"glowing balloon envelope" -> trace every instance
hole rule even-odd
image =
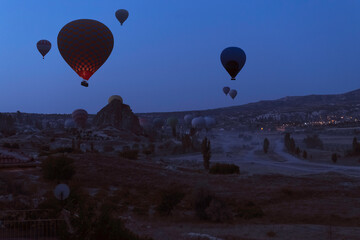
[[[229,87],[225,87],[224,86],[223,91],[225,94],[226,95],[229,93],[230,89]]]
[[[233,89],[229,92],[230,97],[233,99],[236,97],[237,93],[237,91]]]
[[[186,114],[184,117],[185,124],[187,125],[191,125],[191,122],[193,118],[193,115],[189,114]]]
[[[60,200],[64,200],[68,198],[70,193],[70,189],[69,189],[68,185],[64,184],[59,184],[55,187],[54,192],[54,194],[57,199]]]
[[[51,44],[50,41],[46,40],[41,40],[37,42],[37,48],[39,52],[40,52],[43,57],[44,60],[45,55],[49,52],[51,48]]]
[[[72,116],[72,117],[74,121],[79,127],[84,128],[86,126],[86,122],[88,117],[88,114],[86,110],[82,109],[77,109],[73,111]]]
[[[120,9],[116,11],[115,14],[116,18],[117,18],[121,25],[123,25],[123,24],[127,19],[129,15],[129,12],[127,10],[123,9]]]
[[[114,100],[119,100],[122,104],[123,102],[123,100],[121,96],[117,95],[112,95],[110,98],[109,96],[108,103],[110,103]]]
[[[214,118],[207,116],[205,117],[204,117],[206,128],[209,129],[213,128],[216,124],[216,120]]]
[[[200,130],[206,127],[206,123],[204,118],[202,117],[197,117],[191,120],[193,121],[191,123],[193,128],[198,129],[196,130]]]
[[[89,19],[79,19],[71,22],[65,25],[60,31],[57,38],[57,42],[60,53],[64,59],[69,65],[79,76],[85,80],[89,80],[90,77],[103,65],[110,55],[113,49],[114,41],[112,33],[107,26],[98,21]],[[87,82],[83,81],[82,85],[87,87]]]
[[[223,66],[232,78],[231,80],[235,80],[235,78],[240,71],[243,67],[246,61],[246,57],[245,53],[241,48],[235,47],[228,47],[222,51],[220,58]]]
[[[153,121],[153,123],[154,127],[159,129],[163,127],[164,123],[164,121],[160,118],[155,118]]]

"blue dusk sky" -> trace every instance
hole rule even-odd
[[[239,105],[260,100],[275,99],[286,96],[314,94],[336,94],[360,88],[360,1],[355,0],[228,0],[47,0],[2,0],[0,11],[0,112],[70,113],[77,108],[83,108],[94,114],[106,105],[108,97],[114,94],[121,95],[134,112],[158,112],[206,109]],[[109,27],[114,36],[114,48],[106,63],[90,78],[88,89],[80,85],[81,79],[64,61],[57,48],[57,35],[61,28],[70,21],[84,18],[97,20]],[[230,45],[242,48],[247,56],[246,64],[234,82],[230,77],[221,65],[219,56],[222,50]],[[41,39],[48,39],[53,44],[44,61],[36,48],[36,42]],[[115,17],[115,11],[122,8],[127,9],[131,15],[122,27]],[[224,85],[238,90],[238,96],[233,100],[221,92]]]

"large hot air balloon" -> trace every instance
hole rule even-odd
[[[139,118],[139,123],[140,125],[143,129],[148,131],[149,130],[152,128],[152,125],[150,121],[146,118]]]
[[[40,52],[43,57],[44,60],[45,55],[49,52],[51,48],[51,44],[50,41],[46,40],[41,40],[37,42],[37,48],[39,52]]]
[[[116,18],[117,18],[121,25],[123,25],[123,24],[127,19],[129,15],[129,12],[127,10],[123,9],[120,9],[116,11],[115,14]]]
[[[233,100],[236,96],[237,94],[237,91],[233,89],[229,92],[229,94]]]
[[[223,91],[225,94],[226,95],[229,93],[230,89],[229,87],[225,87],[224,86]]]
[[[67,119],[64,124],[64,128],[75,128],[76,127],[75,123],[73,119]]]
[[[122,104],[123,102],[123,100],[121,96],[117,95],[112,95],[110,98],[109,96],[108,103],[110,103],[114,100],[119,100]]]
[[[88,85],[87,80],[105,63],[112,51],[114,43],[113,35],[107,26],[98,21],[89,19],[79,19],[71,22],[65,25],[60,31],[57,38],[58,48],[63,58],[78,75],[86,81],[82,81],[81,85],[87,87]]]
[[[240,71],[243,67],[246,61],[246,57],[245,53],[241,48],[235,47],[228,47],[222,51],[220,58],[222,64],[231,77],[232,77],[231,80],[235,80],[235,78]]]
[[[185,124],[187,125],[191,125],[191,122],[193,118],[193,115],[189,114],[186,114],[184,117]]]
[[[205,117],[204,117],[206,128],[206,129],[210,129],[213,128],[216,124],[216,120],[214,118],[207,116]]]
[[[163,127],[164,123],[164,121],[160,118],[156,118],[153,120],[153,124],[155,128],[159,129]]]
[[[195,130],[200,130],[206,127],[206,123],[204,118],[202,117],[197,117],[191,120],[193,121],[191,123],[193,128],[197,129]]]
[[[72,117],[74,121],[78,127],[85,128],[87,119],[88,118],[88,114],[86,110],[82,109],[77,109],[73,111],[72,116]]]

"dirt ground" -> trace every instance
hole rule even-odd
[[[234,133],[216,132],[210,138],[214,152],[210,164],[219,162],[236,164],[240,169],[240,174],[224,175],[211,175],[203,169],[202,157],[200,153],[191,153],[172,155],[162,155],[159,151],[149,157],[141,155],[138,160],[123,159],[112,153],[98,153],[70,154],[75,160],[77,172],[73,181],[86,189],[93,195],[101,195],[105,198],[110,197],[122,208],[120,215],[130,229],[139,234],[161,240],[172,239],[360,239],[360,167],[298,158],[283,151],[282,134],[254,135],[251,141],[239,140],[238,135]],[[232,217],[224,221],[216,222],[209,220],[201,220],[197,217],[192,203],[198,189],[206,189],[214,196],[222,201]],[[178,189],[184,193],[184,197],[168,217],[160,215],[155,210],[160,201],[161,194],[168,189]],[[261,216],[254,215],[246,218],[238,214],[239,209],[250,205],[262,210]],[[40,173],[40,169],[32,169],[25,172],[13,172],[19,179],[31,176],[35,182]],[[263,153],[261,143],[265,135],[270,139],[270,151],[267,155]]]

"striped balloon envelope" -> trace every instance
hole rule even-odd
[[[73,111],[72,116],[72,117],[74,121],[77,125],[78,127],[85,128],[88,116],[88,114],[86,110],[82,109],[77,109]]]
[[[85,80],[89,80],[90,77],[103,65],[110,55],[113,49],[114,41],[112,33],[109,28],[99,21],[88,19],[79,19],[71,22],[65,25],[60,31],[57,38],[58,49],[63,58],[78,75]]]
[[[39,52],[40,52],[43,57],[44,60],[45,55],[49,52],[51,48],[51,44],[50,41],[46,40],[41,40],[37,42],[37,48]]]

